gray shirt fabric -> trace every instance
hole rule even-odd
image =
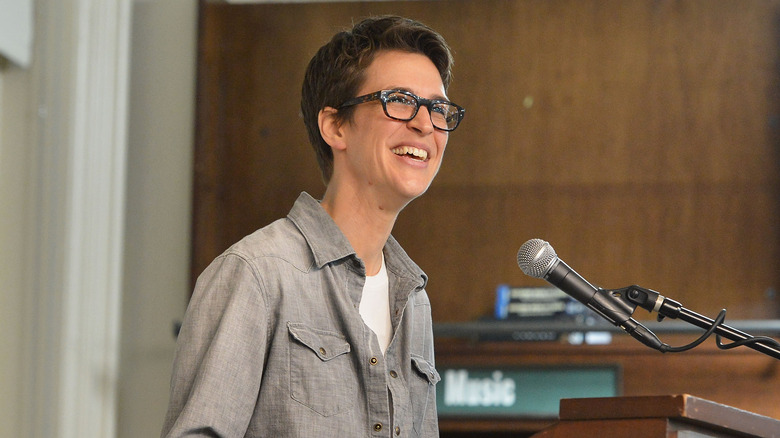
[[[427,276],[407,255],[391,235],[383,249],[388,273],[393,337],[384,356],[375,335],[363,322],[358,309],[365,276],[364,266],[341,231],[315,199],[303,192],[286,218],[277,221],[242,239],[213,261],[199,277],[180,332],[171,381],[171,399],[162,432],[163,437],[198,436],[223,437],[438,437],[435,384],[441,379],[435,369],[430,303],[425,290]]]

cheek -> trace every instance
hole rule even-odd
[[[443,155],[446,149],[447,144],[448,142],[449,134],[446,132],[437,132],[436,135],[436,142],[439,152],[440,155]]]

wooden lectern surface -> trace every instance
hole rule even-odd
[[[534,438],[587,437],[610,438],[624,437],[639,438],[672,437],[756,437],[767,438],[780,437],[780,421],[770,418],[688,395],[672,395],[668,396],[649,396],[602,398],[562,399],[560,405],[560,422],[536,434]]]

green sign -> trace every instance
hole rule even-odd
[[[619,368],[614,366],[602,367],[556,367],[547,368],[519,367],[498,369],[494,368],[445,368],[439,370],[442,380],[437,385],[437,404],[439,416],[530,417],[557,417],[561,398],[611,397],[619,395]]]

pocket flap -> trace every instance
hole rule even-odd
[[[316,329],[307,326],[299,323],[294,323],[288,322],[288,329],[291,336],[299,342],[307,347],[319,357],[323,361],[327,361],[346,353],[350,352],[351,348],[345,337],[339,333]]]
[[[439,382],[441,378],[439,374],[435,368],[430,362],[419,356],[413,355],[412,354],[411,358],[414,368],[428,380],[429,384],[434,385]]]

